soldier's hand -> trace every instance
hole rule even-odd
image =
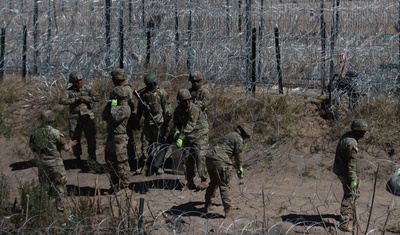
[[[179,130],[175,131],[175,132],[173,136],[174,139],[178,139],[180,134]]]
[[[109,101],[112,107],[113,106],[117,106],[118,102],[118,100],[116,99],[111,99],[113,100],[109,100]]]
[[[243,179],[243,167],[241,166],[240,165],[239,170],[238,168],[236,172],[239,179]]]
[[[78,141],[76,140],[70,140],[70,145],[73,146],[77,145]]]
[[[179,138],[178,140],[177,138],[176,144],[178,148],[181,148],[183,144],[183,140]]]
[[[357,180],[352,180],[354,181],[351,181],[350,185],[350,189],[353,190],[355,190],[357,187]]]

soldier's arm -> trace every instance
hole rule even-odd
[[[357,162],[356,164],[357,160],[358,153],[359,151],[357,142],[355,140],[350,143],[349,143],[347,151],[348,151],[348,174],[351,181],[356,180],[357,180],[357,168],[356,170]]]
[[[96,91],[91,88],[93,87],[87,86],[84,87],[84,91],[83,93],[80,97],[81,101],[84,102],[92,103],[97,102],[100,100],[99,95]]]
[[[76,97],[70,97],[69,93],[68,91],[64,91],[61,96],[59,100],[59,104],[64,105],[68,105],[76,102]]]
[[[161,100],[161,105],[163,112],[164,123],[167,124],[171,121],[172,116],[171,109],[171,105],[169,100],[169,96],[167,92],[163,90]]]
[[[172,126],[171,131],[175,132],[176,131],[181,131],[182,127],[182,124],[179,118],[180,116],[180,112],[179,114],[178,109],[175,109],[175,110],[172,117],[173,127]]]
[[[201,96],[200,98],[202,98],[201,100],[197,100],[196,103],[201,109],[203,111],[209,106],[211,98],[211,93],[206,89],[202,89]]]
[[[194,131],[201,114],[201,110],[197,107],[196,106],[192,106],[190,112],[186,125],[182,127],[181,138],[182,139],[183,139],[187,136],[190,136]]]
[[[137,111],[135,116],[134,117],[134,124],[136,128],[134,129],[140,129],[140,121],[143,115],[144,109],[144,105],[139,101],[141,100],[138,100],[137,105]]]
[[[71,144],[73,144],[77,142],[76,140],[74,141],[68,141],[65,136],[64,134],[59,131],[55,129],[53,129],[51,134],[56,138],[57,144],[59,146],[58,149],[60,150],[69,151],[71,148]]]
[[[235,166],[238,170],[242,163],[242,158],[243,140],[241,139],[235,139],[234,142],[233,147],[234,145],[233,153]]]
[[[124,120],[125,119],[129,118],[130,114],[130,107],[126,105],[122,106],[115,106],[111,107],[111,115],[114,122],[120,122]]]
[[[94,102],[99,102],[100,98],[100,96],[97,91],[96,91],[92,88],[90,88],[89,93],[89,95],[86,100],[89,102],[93,103]]]

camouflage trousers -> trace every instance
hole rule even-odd
[[[136,145],[134,137],[133,127],[133,123],[134,121],[132,115],[131,115],[126,128],[128,137],[127,152],[128,153],[130,169],[133,170],[135,169],[136,154]]]
[[[141,159],[148,164],[154,167],[159,168],[163,164],[164,160],[163,158],[165,154],[162,153],[162,148],[161,146],[164,141],[164,137],[163,139],[160,135],[161,128],[160,130],[156,125],[145,125],[141,134],[141,147],[142,155]]]
[[[75,157],[76,157],[80,160],[82,153],[81,141],[82,133],[83,132],[85,136],[87,142],[88,148],[88,155],[90,160],[96,161],[96,133],[95,122],[93,118],[88,115],[84,116],[69,118],[69,129],[70,139],[78,141],[77,145],[73,146],[72,149]]]
[[[120,189],[125,188],[129,186],[129,173],[130,169],[128,161],[127,147],[128,141],[128,136],[125,134],[121,134],[117,135],[108,135],[106,143],[105,152],[105,160],[107,164],[107,171],[110,176],[111,186],[116,187]]]
[[[48,189],[48,195],[52,198],[56,198],[57,207],[64,207],[66,194],[66,186],[67,180],[66,171],[61,157],[50,160],[46,160],[36,159],[35,162],[38,168],[38,175],[40,184]]]
[[[184,169],[186,178],[189,184],[195,176],[197,171],[198,176],[202,181],[206,181],[207,179],[206,155],[206,151],[207,151],[209,147],[208,142],[206,137],[205,140],[199,141],[192,143],[187,142],[189,141],[184,141],[183,146],[183,156],[185,160]]]
[[[358,190],[350,190],[350,185],[351,181],[349,177],[337,176],[341,182],[344,194],[341,202],[340,213],[342,222],[343,221],[351,221],[354,219],[355,213],[354,215],[355,210],[354,210],[356,205],[355,204],[356,200],[358,197]]]
[[[206,207],[212,204],[212,197],[214,199],[215,191],[219,188],[223,206],[225,210],[231,208],[231,201],[230,196],[231,188],[230,184],[233,166],[227,164],[219,160],[212,158],[206,158],[206,164],[208,172],[210,179],[209,185],[206,191],[205,198],[205,203]]]

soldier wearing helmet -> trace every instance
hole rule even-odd
[[[223,207],[224,207],[225,217],[234,216],[230,196],[231,187],[230,183],[232,174],[235,169],[238,176],[241,180],[243,177],[242,158],[241,153],[243,148],[244,140],[251,138],[253,131],[252,125],[248,123],[243,123],[238,125],[234,131],[225,135],[218,141],[216,145],[208,150],[206,157],[206,164],[210,178],[210,182],[205,195],[205,210],[208,212],[215,209],[212,205],[212,199],[215,193],[215,191],[219,186]]]
[[[46,110],[41,113],[41,120],[42,124],[40,128],[36,129],[30,136],[29,143],[30,148],[34,154],[34,160],[33,160],[38,168],[39,183],[48,189],[48,193],[51,198],[55,198],[55,203],[56,209],[60,212],[64,212],[64,207],[66,191],[67,176],[60,150],[69,151],[71,147],[77,143],[77,141],[67,141],[61,132],[50,125],[55,121],[55,114],[50,110]]]
[[[354,213],[355,201],[358,196],[358,188],[357,165],[357,161],[359,150],[358,141],[363,138],[368,129],[368,125],[365,119],[356,119],[351,124],[351,130],[342,135],[336,149],[333,171],[337,176],[341,182],[344,193],[340,208],[341,220],[339,227],[342,231],[349,232],[353,231]]]
[[[127,92],[128,96],[126,101],[130,107],[131,109],[131,113],[127,126],[127,134],[129,138],[127,148],[129,159],[129,161],[130,169],[133,170],[135,166],[134,161],[135,163],[136,153],[136,146],[134,138],[133,130],[135,111],[135,109],[133,101],[133,90],[130,84],[128,84],[127,79],[127,75],[124,69],[118,68],[112,70],[110,75],[113,83],[115,87],[119,86],[121,87]],[[110,98],[111,101],[114,98],[111,93]]]
[[[128,188],[129,184],[129,159],[127,149],[128,142],[127,127],[128,121],[131,114],[131,110],[127,102],[130,94],[122,86],[117,86],[113,89],[112,94],[115,99],[109,101],[104,108],[102,114],[102,119],[107,122],[107,136],[105,150],[105,159],[107,166],[107,171],[110,176],[110,188],[108,192],[111,194],[120,190]]]
[[[189,89],[190,92],[192,97],[193,103],[199,106],[205,115],[207,115],[206,110],[207,112],[207,108],[210,103],[210,99],[211,94],[210,93],[203,85],[203,76],[200,71],[195,71],[189,75],[189,80],[192,84],[190,88]]]
[[[146,86],[140,93],[135,92],[138,97],[137,112],[135,119],[135,127],[140,130],[140,121],[143,116],[143,126],[141,134],[141,156],[139,160],[140,168],[135,172],[138,174],[144,173],[148,176],[154,174],[154,173],[161,174],[162,172],[161,166],[163,162],[164,154],[161,154],[159,145],[165,142],[167,134],[169,131],[169,125],[172,117],[169,96],[165,89],[161,88],[158,84],[158,79],[157,75],[153,73],[149,73],[144,76],[143,80]]]
[[[194,181],[196,171],[201,181],[199,189],[205,189],[208,187],[207,176],[205,165],[205,155],[209,145],[208,142],[208,138],[209,128],[207,120],[200,107],[196,105],[192,102],[192,97],[188,89],[180,89],[177,94],[178,105],[175,110],[173,116],[173,120],[174,128],[173,128],[175,139],[177,139],[176,144],[178,148],[183,148],[183,153],[185,161],[185,174],[187,182],[185,189],[191,190],[198,189]]]
[[[59,104],[69,106],[69,115],[68,119],[69,123],[69,129],[70,139],[77,140],[78,144],[73,147],[73,152],[78,161],[79,165],[81,165],[81,157],[82,153],[81,138],[83,132],[87,140],[88,152],[88,159],[98,165],[96,158],[96,131],[93,108],[94,103],[99,102],[99,96],[97,92],[93,90],[91,86],[83,84],[83,77],[81,73],[76,71],[70,73],[69,78],[69,82],[73,84],[63,93],[59,100]],[[82,170],[87,170],[86,167]]]

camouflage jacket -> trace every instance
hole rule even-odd
[[[191,94],[193,102],[194,103],[200,107],[203,112],[206,112],[207,108],[210,103],[210,99],[211,94],[210,93],[207,89],[202,86],[200,89],[196,90],[193,87],[189,88],[189,90]]]
[[[37,158],[41,160],[54,160],[62,157],[60,151],[63,150],[68,151],[71,147],[69,143],[65,138],[63,134],[58,130],[49,125],[47,125],[37,129],[30,135],[29,144],[30,149],[34,152]]]
[[[195,104],[191,103],[189,107],[185,107],[178,105],[175,110],[173,115],[173,119],[174,129],[180,131],[180,137],[182,140],[186,140],[193,143],[200,139],[204,139],[208,135],[209,129],[208,123],[205,116],[199,107]]]
[[[65,105],[69,105],[69,118],[78,118],[79,116],[90,115],[93,119],[94,115],[92,110],[94,102],[99,102],[99,95],[88,85],[83,85],[81,88],[74,86],[69,87],[62,95],[59,100],[59,104]],[[85,102],[75,102],[75,97],[85,96]]]
[[[239,168],[241,166],[242,160],[241,154],[242,152],[244,141],[242,137],[238,132],[234,131],[234,132],[229,133],[222,137],[214,147],[210,149],[207,155],[208,158],[212,158],[217,159],[229,165],[233,165],[235,168]]]
[[[122,104],[122,105],[113,106],[112,107],[110,101],[104,108],[102,114],[102,119],[107,122],[107,131],[108,135],[111,135],[126,134],[126,127],[131,113],[131,109],[127,103]]]
[[[139,94],[144,103],[144,105],[139,99],[137,109],[136,126],[139,123],[142,116],[144,117],[144,126],[155,125],[160,125],[164,123],[169,123],[171,119],[171,107],[168,93],[163,89],[158,87],[151,91],[145,90],[147,89],[142,90]]]
[[[356,170],[357,166],[357,154],[359,151],[358,146],[358,142],[354,134],[350,131],[342,135],[337,146],[333,168],[334,173],[339,176],[349,177],[350,180],[356,180],[357,178]]]
[[[126,84],[122,84],[124,85],[121,85],[124,89],[129,95],[128,99],[127,97],[127,102],[129,106],[131,109],[131,113],[133,113],[135,111],[135,107],[133,101],[133,90],[131,86],[132,85]],[[110,95],[110,99],[114,99],[114,96],[113,98],[111,93]],[[131,116],[132,119],[132,114]]]

